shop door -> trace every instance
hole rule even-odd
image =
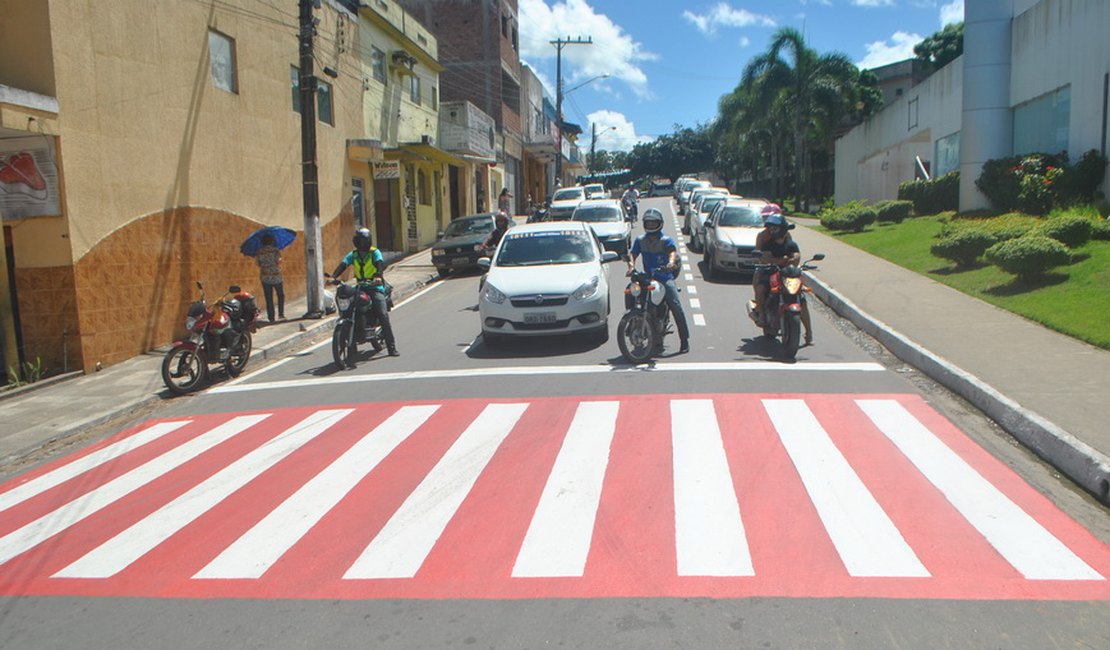
[[[386,250],[398,250],[393,240],[393,212],[392,208],[394,192],[394,183],[390,180],[374,180],[375,231],[375,239],[379,248]]]

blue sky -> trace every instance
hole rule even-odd
[[[588,145],[591,123],[597,123],[599,149],[628,150],[635,144],[673,131],[673,125],[693,126],[715,118],[718,98],[733,89],[750,58],[766,50],[775,31],[786,25],[804,32],[809,46],[821,53],[839,51],[863,67],[873,67],[913,57],[912,46],[949,23],[963,20],[963,0],[518,0],[521,59],[542,78],[554,98],[556,69],[554,38],[592,37],[593,45],[570,45],[563,49],[564,90],[588,81],[563,99],[565,118],[582,126],[585,132],[580,142]],[[607,73],[608,78],[587,81]]]

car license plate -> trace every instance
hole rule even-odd
[[[535,313],[524,313],[524,323],[528,324],[553,323],[557,320],[555,312],[539,312]]]
[[[470,259],[465,256],[460,257],[455,257],[451,259],[451,265],[464,265],[470,263]]]

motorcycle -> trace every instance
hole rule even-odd
[[[780,338],[786,358],[794,359],[801,342],[801,318],[803,306],[806,300],[805,295],[812,290],[805,285],[802,271],[815,269],[808,262],[824,260],[825,255],[819,252],[800,266],[790,265],[781,268],[777,265],[757,264],[756,268],[769,275],[769,288],[761,319],[754,300],[749,300],[747,304],[747,314],[768,338]]]
[[[621,201],[628,219],[632,223],[636,223],[638,216],[638,202],[630,198],[626,198]]]
[[[184,395],[197,389],[209,379],[209,364],[222,364],[230,377],[237,377],[243,371],[252,351],[252,334],[256,331],[259,312],[254,296],[235,285],[230,286],[226,293],[209,306],[206,301],[203,283],[196,282],[201,292],[200,299],[189,307],[185,324],[188,336],[175,342],[162,361],[161,374],[166,387],[176,395]]]
[[[630,275],[630,281],[625,290],[628,309],[618,324],[617,333],[618,345],[622,355],[629,362],[635,364],[645,363],[662,350],[664,337],[673,331],[670,327],[670,311],[665,300],[666,288],[663,283],[640,271],[633,271]]]
[[[536,204],[533,209],[527,220],[527,223],[545,222],[550,220],[549,210],[549,206],[546,202],[545,204]]]
[[[332,349],[334,362],[340,370],[354,368],[359,345],[369,343],[376,354],[386,347],[383,331],[372,306],[371,292],[382,292],[387,298],[387,309],[392,309],[391,286],[380,277],[367,281],[344,282],[330,278],[330,283],[336,286],[335,301],[338,314],[332,339]]]

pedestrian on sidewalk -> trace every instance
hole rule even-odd
[[[512,195],[507,188],[503,188],[498,198],[498,210],[508,215],[512,215],[511,203]]]
[[[275,322],[275,316],[274,293],[276,292],[277,306],[277,318],[285,321],[284,310],[284,303],[283,276],[281,266],[281,254],[276,245],[276,241],[273,235],[268,234],[262,237],[262,245],[255,258],[260,270],[260,279],[263,287],[267,316],[270,323]]]

